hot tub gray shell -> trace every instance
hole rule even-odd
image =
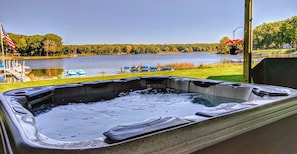
[[[253,135],[245,135],[257,132],[262,132],[262,133],[255,136],[267,135],[264,138],[274,146],[272,150],[265,146],[261,148],[260,144],[269,145],[268,143],[248,144],[251,148],[255,148],[254,152],[264,152],[280,153],[287,152],[296,153],[297,149],[294,148],[297,142],[296,124],[286,123],[286,126],[276,124],[287,119],[291,121],[296,120],[297,107],[296,90],[288,88],[264,85],[258,85],[189,78],[161,76],[147,77],[131,78],[115,80],[87,82],[83,83],[26,88],[7,91],[0,95],[0,113],[1,117],[0,121],[1,127],[0,135],[1,139],[0,153],[19,153],[23,154],[30,153],[133,153],[191,153],[195,152],[204,153],[220,153],[224,152],[245,153],[249,152],[241,144],[235,141],[253,141]],[[100,139],[72,142],[53,140],[41,134],[35,126],[33,113],[38,112],[42,105],[62,105],[71,102],[88,102],[111,99],[122,93],[147,88],[159,89],[170,88],[174,89],[178,93],[184,92],[191,93],[196,92],[227,97],[239,98],[251,103],[259,101],[254,106],[237,111],[204,117],[204,120],[194,120],[187,124],[169,128],[154,132],[116,143],[109,144]],[[264,133],[265,131],[272,127],[276,130],[284,130],[284,128],[289,127],[296,130],[294,134],[283,133],[290,139],[288,142],[280,140],[287,138],[283,137],[269,139],[269,137],[275,137],[275,134],[268,135]],[[285,91],[280,92],[272,91],[276,89],[282,89]],[[283,147],[284,142],[287,143],[285,151]],[[234,144],[238,144],[240,148],[234,148]],[[271,95],[277,93],[281,95]],[[229,151],[225,149],[234,149]]]

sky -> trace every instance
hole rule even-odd
[[[49,33],[53,33],[61,36],[63,40],[63,44],[75,44],[79,45],[86,44],[174,44],[197,43],[218,43],[220,39],[226,36],[232,39],[235,28],[235,38],[243,38],[244,14],[244,0],[3,0],[0,4],[0,20],[6,32],[17,34],[32,35],[38,34],[43,35]],[[266,23],[278,21],[287,19],[297,15],[297,0],[253,0],[253,27]]]

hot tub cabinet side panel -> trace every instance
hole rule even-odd
[[[297,114],[294,115],[290,116],[272,123],[256,129],[239,135],[222,142],[216,144],[193,153],[191,154],[212,154],[216,153],[227,154],[273,154],[271,153],[278,154],[297,154],[297,132],[296,134],[297,126]]]

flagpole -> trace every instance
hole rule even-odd
[[[2,63],[4,70],[4,82],[6,79],[6,67],[4,55],[4,51],[3,40],[3,33],[2,26],[3,28],[2,23],[0,23],[0,32],[1,44],[2,58]]]

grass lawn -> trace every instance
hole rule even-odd
[[[152,72],[136,73],[118,74],[114,75],[96,76],[82,77],[62,79],[42,80],[25,82],[15,83],[6,83],[0,84],[0,92],[6,91],[8,90],[22,88],[40,86],[53,85],[84,82],[90,81],[103,80],[116,79],[133,77],[146,76],[176,76],[183,77],[198,78],[207,79],[222,80],[229,81],[242,82],[243,80],[243,66],[241,65],[219,64],[218,65],[212,66],[208,66],[204,68],[200,68],[183,70],[166,71]]]
[[[253,53],[256,54],[261,54],[265,53],[270,54],[288,54],[296,51],[296,49],[294,48],[290,48],[292,49],[265,49],[253,50]]]

